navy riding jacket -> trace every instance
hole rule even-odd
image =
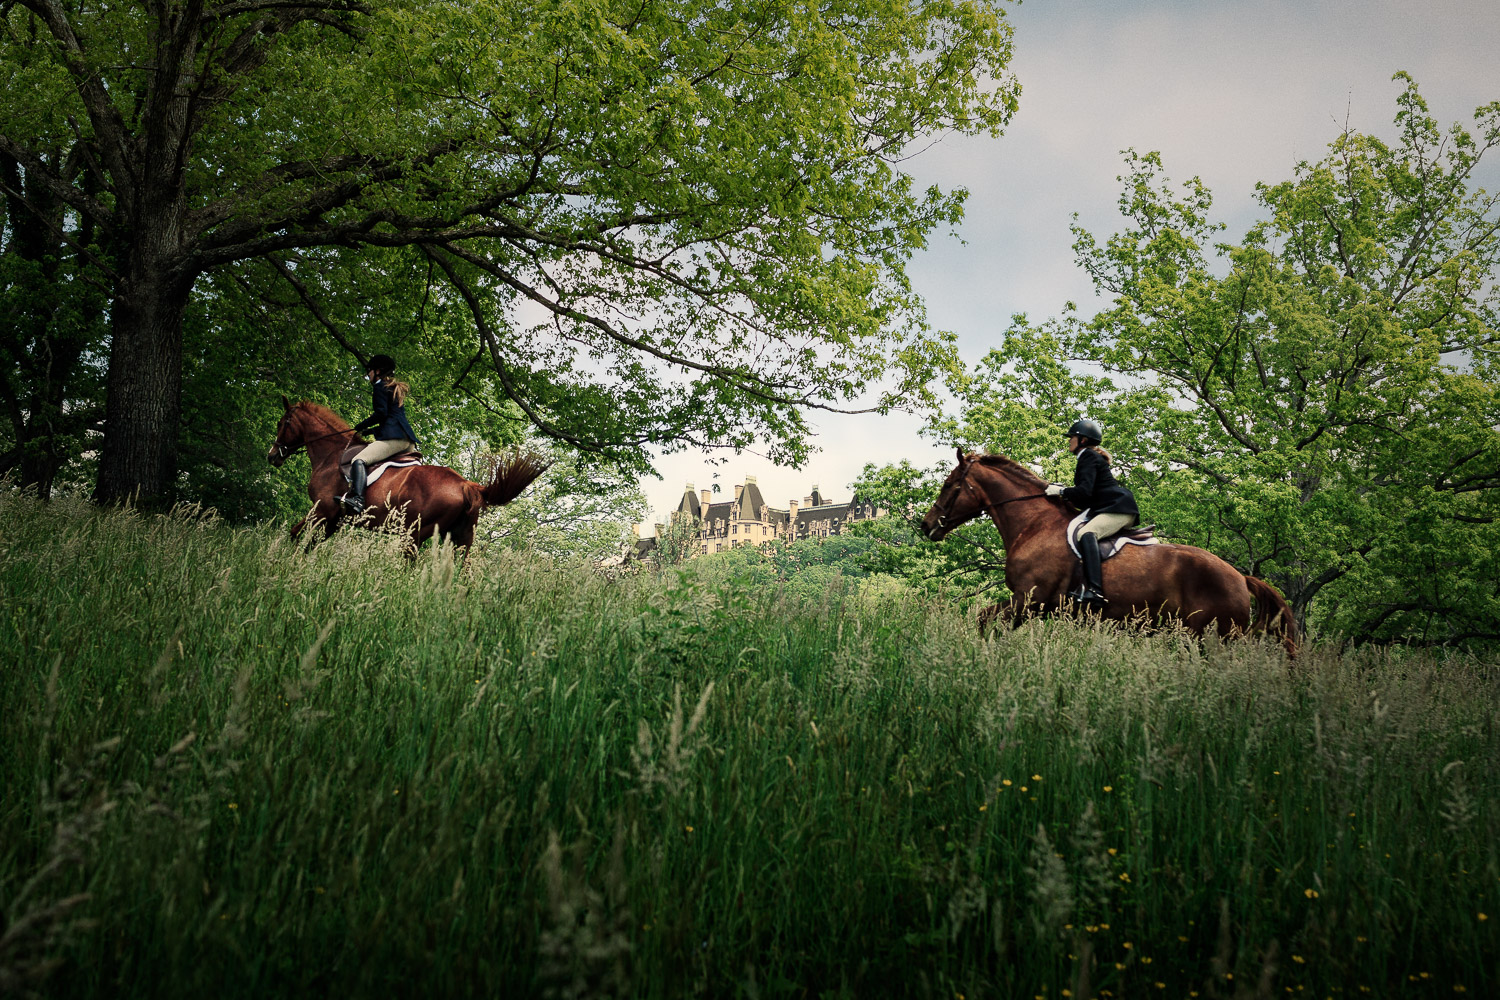
[[[1074,485],[1063,490],[1062,497],[1078,509],[1090,509],[1093,515],[1104,513],[1139,514],[1133,493],[1116,481],[1106,460],[1090,447],[1079,450]]]
[[[373,384],[373,415],[360,422],[354,429],[362,434],[374,428],[374,437],[378,440],[407,439],[415,443],[417,439],[405,414],[403,406],[395,401],[393,389],[378,379]]]

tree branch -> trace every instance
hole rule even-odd
[[[360,351],[347,341],[311,296],[306,286],[286,264],[276,258],[268,256],[263,259],[286,280],[297,292],[302,301],[311,313],[340,346],[359,361],[362,368],[366,367],[366,358]]]

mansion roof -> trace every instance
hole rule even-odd
[[[801,502],[790,500],[786,508],[773,508],[766,503],[754,477],[746,477],[745,482],[736,486],[733,499],[713,501],[708,490],[700,492],[688,483],[678,506],[670,515],[674,523],[684,519],[697,525],[697,540],[686,554],[690,557],[742,546],[761,546],[775,541],[792,542],[806,538],[839,535],[848,522],[874,517],[883,512],[856,496],[845,502],[833,502],[823,495],[816,485]],[[643,558],[656,549],[658,538],[649,537],[636,540],[627,558]],[[658,523],[657,531],[659,536],[664,527]]]
[[[875,516],[876,510],[857,496],[843,503],[831,501],[815,486],[802,502],[791,500],[786,508],[775,508],[767,505],[755,479],[748,476],[744,484],[736,486],[734,499],[707,502],[689,483],[675,512],[700,521],[710,527],[747,522],[766,524],[778,530],[777,534],[786,534],[788,528],[794,529],[796,538],[804,538],[816,534],[838,534],[846,523]]]

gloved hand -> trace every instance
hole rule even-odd
[[[1063,493],[1064,487],[1061,485],[1053,483],[1047,486],[1045,490],[1045,495],[1051,497],[1059,496]]]

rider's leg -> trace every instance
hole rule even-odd
[[[368,466],[384,460],[412,448],[414,443],[405,439],[388,439],[374,441],[361,450],[352,462],[350,490],[344,497],[344,505],[354,513],[361,513],[366,505],[364,501]]]
[[[362,512],[365,507],[365,496],[367,481],[367,471],[365,461],[359,458],[352,460],[350,489],[343,498],[344,505],[353,513],[357,514]]]
[[[1084,570],[1084,581],[1082,587],[1068,594],[1077,602],[1087,604],[1101,604],[1106,602],[1102,586],[1102,574],[1099,542],[1134,524],[1137,519],[1135,515],[1106,513],[1091,518],[1080,531],[1077,543]]]
[[[414,447],[413,441],[398,438],[374,441],[367,445],[356,455],[356,459],[364,462],[369,466],[394,456]]]
[[[1083,567],[1083,581],[1078,588],[1070,592],[1068,596],[1081,605],[1101,605],[1107,601],[1102,592],[1101,571],[1101,561],[1097,535],[1090,533],[1078,536],[1077,544]]]

